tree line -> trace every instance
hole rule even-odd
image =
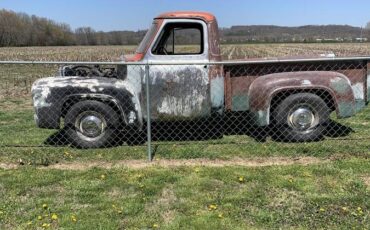
[[[9,46],[57,46],[80,45],[138,45],[146,33],[146,30],[132,31],[114,31],[108,32],[96,31],[90,27],[81,27],[74,30],[67,24],[63,23],[59,23],[49,19],[23,13],[18,13],[3,9],[0,12],[0,47]],[[345,42],[370,41],[370,21],[365,28],[356,27],[345,25],[310,26],[292,27],[270,26],[259,25],[255,26],[233,26],[229,28],[220,28],[221,43],[228,43],[268,42]],[[183,44],[192,44],[194,40],[194,36],[189,33],[183,39]]]
[[[81,27],[74,30],[67,24],[63,23],[59,23],[49,19],[23,13],[18,13],[2,9],[0,12],[0,46],[56,46],[79,45],[137,45],[145,34],[145,30],[136,32],[132,31],[118,31],[106,32],[96,31],[90,27]]]

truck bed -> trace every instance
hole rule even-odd
[[[278,59],[263,59],[247,60],[251,63],[231,64],[224,64],[225,82],[225,99],[226,109],[229,111],[249,111],[248,96],[249,90],[252,83],[256,79],[261,76],[270,74],[287,72],[324,71],[334,71],[345,75],[350,80],[356,101],[356,109],[357,111],[364,107],[370,100],[370,59],[365,57],[356,59],[350,58],[349,59],[341,58],[337,60],[330,60],[306,59],[307,61],[300,60],[294,61],[288,58]]]

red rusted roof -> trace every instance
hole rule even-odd
[[[158,19],[177,18],[197,18],[203,20],[207,22],[210,22],[215,20],[215,16],[210,13],[205,12],[187,11],[178,11],[174,12],[169,12],[161,14],[155,18]]]

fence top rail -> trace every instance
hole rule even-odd
[[[233,60],[214,62],[212,61],[208,62],[184,61],[180,61],[154,62],[151,61],[147,62],[106,62],[84,61],[14,61],[8,60],[4,61],[0,61],[0,65],[11,64],[20,64],[43,65],[134,65],[138,66],[153,65],[230,65],[253,64],[262,64],[285,63],[291,63],[314,62],[324,62],[347,61],[370,61],[370,56],[360,56],[358,57],[334,57],[330,58],[326,57],[322,58],[309,58],[287,59],[269,59],[247,60]]]

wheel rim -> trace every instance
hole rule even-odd
[[[298,132],[303,133],[308,133],[312,131],[319,123],[319,118],[318,113],[314,110],[308,105],[304,104],[300,105],[299,105],[289,111],[288,116],[288,123],[289,127]]]
[[[99,113],[92,111],[86,111],[79,114],[76,120],[75,127],[80,138],[81,138],[87,141],[94,141],[102,137],[104,134],[107,126],[105,118]]]

